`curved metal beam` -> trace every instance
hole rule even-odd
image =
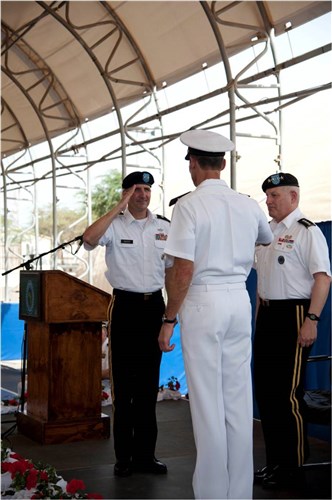
[[[207,17],[215,37],[220,53],[225,70],[228,86],[228,91],[230,119],[230,138],[235,145],[234,149],[231,153],[231,164],[230,168],[231,174],[231,187],[236,190],[236,175],[235,171],[237,154],[236,149],[235,104],[234,80],[233,80],[231,68],[225,46],[220,32],[217,25],[216,19],[207,2],[203,0],[199,1]],[[216,3],[213,1],[212,5]]]
[[[21,38],[20,33],[15,32],[2,21],[2,28],[6,35],[4,43],[4,64],[9,72],[16,77],[28,75],[35,80],[26,89],[27,93],[31,92],[38,86],[46,86],[42,96],[39,100],[38,105],[39,114],[43,116],[46,120],[60,120],[68,123],[67,128],[77,128],[80,124],[79,115],[74,104],[65,90],[61,83],[47,64],[26,41]],[[18,71],[12,68],[10,57],[11,51],[16,51],[20,59],[28,61],[27,69],[23,71]],[[52,94],[53,107],[44,105],[46,98]],[[59,115],[50,114],[50,109],[54,110],[56,108],[60,108]],[[49,125],[45,122],[48,127],[51,136],[54,132],[49,129]]]
[[[52,142],[43,116],[39,114],[39,110],[36,104],[32,98],[26,90],[16,78],[4,67],[2,67],[2,71],[12,80],[17,87],[22,93],[28,101],[35,113],[39,120],[45,134],[46,139],[48,144],[51,155],[52,168],[53,174],[53,200],[57,199],[56,198],[56,177],[54,156],[54,152]],[[54,243],[56,242],[57,216],[55,208],[55,204],[53,201],[53,237]],[[53,256],[54,260],[54,267],[56,267],[56,257],[55,252]]]

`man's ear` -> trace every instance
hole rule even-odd
[[[291,190],[290,195],[291,193],[291,201],[293,204],[298,202],[299,197],[299,193],[295,190]]]
[[[225,158],[222,160],[221,167],[220,171],[224,170],[226,166],[226,159]]]

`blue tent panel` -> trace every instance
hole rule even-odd
[[[24,321],[19,319],[19,303],[1,303],[1,360],[18,360],[22,358],[22,344],[24,332]]]

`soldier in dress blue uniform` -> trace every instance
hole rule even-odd
[[[327,243],[321,230],[312,222],[305,218],[299,207],[299,182],[292,174],[283,172],[271,175],[263,182],[262,189],[266,194],[266,202],[269,214],[272,218],[270,225],[274,235],[273,243],[267,247],[258,246],[256,250],[256,265],[258,280],[259,309],[257,317],[254,344],[254,370],[255,392],[264,435],[266,451],[266,466],[255,472],[255,483],[262,483],[264,488],[275,488],[287,486],[301,478],[299,467],[305,462],[309,453],[306,431],[304,393],[303,387],[306,363],[312,344],[316,341],[319,317],[328,296],[331,279],[331,274]]]
[[[151,196],[151,187],[155,181],[149,172],[136,171],[126,176],[123,180],[122,186],[123,190],[120,202],[112,209],[86,229],[83,236],[85,248],[90,251],[98,245],[106,246],[105,258],[107,269],[106,276],[113,289],[113,294],[109,309],[111,364],[111,378],[113,406],[113,429],[115,453],[117,461],[114,468],[115,476],[128,476],[134,471],[162,474],[167,472],[167,466],[155,458],[155,448],[157,437],[157,426],[155,409],[159,383],[159,373],[161,354],[158,343],[158,336],[165,307],[162,293],[165,277],[165,260],[162,258],[169,228],[169,221],[162,216],[153,214],[148,208]]]
[[[173,265],[168,272],[166,286],[168,298],[164,321],[159,338],[160,348],[167,353],[175,347],[169,343],[173,332],[173,324],[179,312],[182,346],[189,392],[190,404],[197,455],[193,484],[195,498],[204,499],[251,498],[253,481],[252,418],[251,353],[251,306],[245,283],[253,263],[255,243],[269,244],[273,238],[266,217],[256,201],[229,188],[219,175],[225,167],[224,152],[231,151],[235,145],[226,138],[212,131],[192,130],[181,135],[180,139],[188,148],[186,158],[189,162],[189,170],[196,189],[177,200],[175,205],[165,253]]]

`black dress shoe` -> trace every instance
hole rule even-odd
[[[166,474],[167,472],[167,467],[165,464],[154,458],[152,460],[146,461],[133,461],[132,467],[135,472],[151,473],[156,474]]]
[[[262,481],[263,488],[268,489],[275,489],[288,487],[292,487],[298,485],[299,477],[298,472],[298,468],[294,467],[295,468],[288,468],[277,466],[268,474],[266,474]]]
[[[272,472],[275,466],[269,465],[268,465],[254,472],[254,484],[262,484],[263,479]]]
[[[120,461],[116,463],[114,467],[114,475],[121,477],[126,477],[131,475],[132,473],[132,464],[129,462],[125,461]]]

